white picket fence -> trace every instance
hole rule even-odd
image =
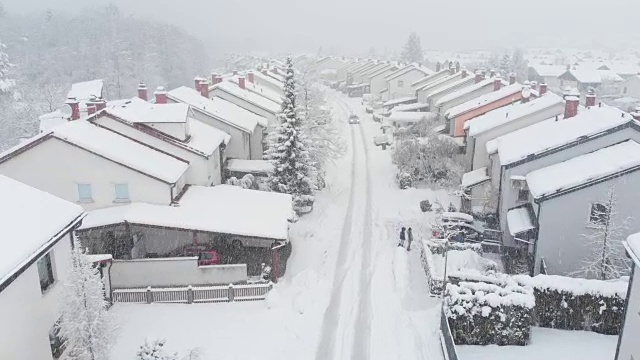
[[[261,300],[265,299],[268,293],[273,287],[273,283],[270,282],[265,284],[257,284],[235,285],[231,284],[227,286],[193,286],[174,288],[153,288],[115,289],[112,293],[112,301],[115,303],[173,303],[200,303],[223,302],[242,301]]]

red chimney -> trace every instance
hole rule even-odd
[[[567,119],[576,116],[578,111],[579,101],[580,101],[578,97],[574,96],[568,96],[565,101],[565,106],[564,119]]]
[[[255,74],[251,71],[252,72],[248,72],[248,78],[247,78],[249,82],[253,84],[255,80],[254,75]]]
[[[140,83],[138,86],[138,97],[143,100],[147,101],[148,99],[148,90],[145,84],[144,83]]]
[[[588,93],[586,96],[586,101],[585,106],[588,107],[595,107],[596,105],[596,97],[595,92],[593,89],[589,89]]]
[[[245,78],[242,76],[241,75],[238,79],[238,84],[241,89],[245,89],[246,87],[245,82]]]
[[[208,98],[209,98],[209,86],[208,81],[203,79],[200,84],[200,92],[203,97]]]
[[[88,104],[87,107],[87,112],[89,116],[92,115],[96,112],[96,105],[94,104]]]
[[[212,73],[211,76],[211,84],[214,85],[217,83],[216,80],[219,75],[216,73]]]
[[[106,102],[104,99],[100,98],[98,98],[95,103],[96,109],[96,111],[100,111],[105,108],[106,108]]]
[[[516,75],[515,73],[511,73],[509,76],[509,84],[511,85],[515,84],[516,80]]]
[[[71,120],[78,120],[80,117],[79,102],[74,98],[68,98],[65,103],[70,106],[72,111],[71,116]]]
[[[495,79],[494,77],[494,91],[497,91],[501,89],[502,83],[502,79],[500,77],[496,77]]]
[[[547,92],[547,84],[543,82],[539,86],[539,95],[541,96]]]
[[[478,71],[476,71],[475,76],[475,82],[476,84],[484,80],[484,76],[483,76],[482,72]]]
[[[154,93],[156,101],[156,104],[166,104],[167,102],[167,94],[163,86],[158,86],[157,90]]]

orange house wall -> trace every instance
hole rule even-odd
[[[503,98],[493,102],[484,105],[478,108],[468,112],[462,114],[455,118],[454,123],[455,124],[454,131],[454,137],[461,137],[465,136],[464,126],[465,122],[493,110],[510,104],[515,101],[520,101],[522,97],[521,91],[516,93],[509,95]]]

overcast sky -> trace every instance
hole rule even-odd
[[[424,49],[480,49],[517,46],[530,47],[560,46],[569,47],[619,48],[640,45],[640,0],[413,0],[127,0],[113,0],[124,13],[142,17],[149,17],[173,23],[198,36],[208,44],[225,51],[301,51],[316,52],[321,45],[324,50],[355,55],[366,53],[369,48],[399,50],[411,31],[415,31],[421,36]],[[105,5],[110,1],[92,0],[1,0],[8,12],[20,12],[69,9],[94,5]]]

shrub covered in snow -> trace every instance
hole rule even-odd
[[[625,301],[628,284],[626,281],[607,281],[566,277],[553,275],[538,275],[534,277],[523,275],[516,275],[515,279],[519,284],[532,287],[536,298],[535,319],[537,326],[569,330],[586,330],[609,335],[619,334],[623,322]]]
[[[255,177],[251,174],[246,174],[245,176],[240,179],[235,178],[237,177],[232,177],[227,180],[226,184],[229,185],[237,186],[241,187],[245,189],[252,189],[257,190],[258,188],[258,184],[255,180]]]
[[[420,202],[420,208],[422,212],[427,212],[432,211],[432,207],[433,207],[430,201],[428,200],[424,200]]]
[[[429,248],[433,254],[443,254],[446,246],[449,251],[453,250],[460,251],[467,250],[471,250],[475,252],[482,257],[483,251],[481,244],[477,243],[466,243],[450,242],[447,247],[444,240],[433,239],[431,240],[426,240],[425,243]]]
[[[531,288],[520,286],[514,283],[503,286],[481,282],[461,282],[457,284],[447,284],[445,313],[448,319],[455,343],[459,345],[485,345],[489,344],[506,345],[527,345],[530,335],[533,309],[535,305],[535,299]]]

